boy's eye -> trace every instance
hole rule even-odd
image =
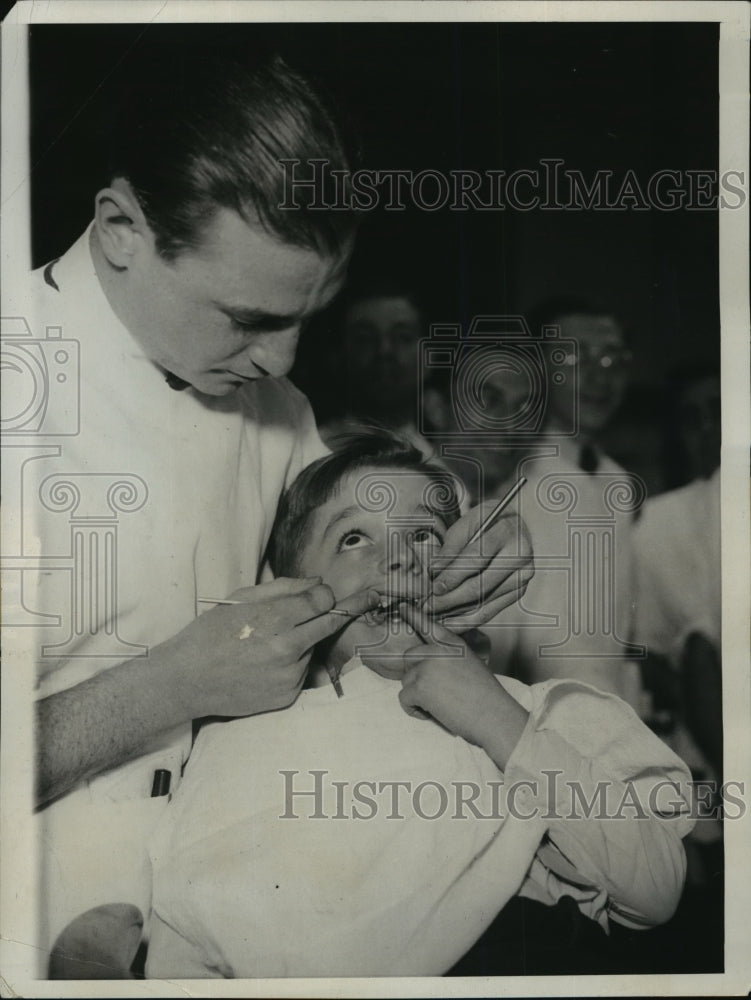
[[[413,544],[422,545],[432,545],[439,546],[443,544],[443,538],[439,532],[432,528],[417,529],[413,536]]]
[[[366,535],[360,531],[351,531],[343,535],[338,545],[338,552],[355,549],[370,544],[370,542]]]

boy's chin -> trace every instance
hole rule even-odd
[[[404,672],[403,652],[420,644],[419,637],[411,630],[407,631],[406,623],[402,622],[396,632],[390,623],[385,623],[382,627],[362,626],[352,626],[341,635],[335,647],[338,659],[344,662],[358,655],[365,666],[382,676],[393,679],[400,679]]]
[[[393,651],[388,651],[384,648],[374,653],[361,652],[360,657],[364,665],[369,669],[385,678],[400,681],[404,673],[404,661],[401,655]]]

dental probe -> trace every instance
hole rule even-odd
[[[198,603],[209,603],[219,605],[236,605],[247,604],[247,601],[243,601],[224,599],[204,598],[200,597],[196,599]]]
[[[527,481],[526,477],[521,476],[511,489],[507,493],[470,538],[467,544],[470,545],[475,543],[495,522],[499,516],[519,492]]]
[[[247,604],[250,602],[225,599],[201,598],[197,598],[198,603],[209,603],[217,605],[240,605]],[[353,618],[360,617],[360,614],[347,611],[343,609],[334,608],[324,613],[338,615]]]

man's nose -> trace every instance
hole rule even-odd
[[[246,355],[254,367],[260,370],[261,374],[267,374],[277,378],[286,375],[293,367],[300,334],[300,328],[295,328],[291,330],[276,332],[260,336],[248,347]]]

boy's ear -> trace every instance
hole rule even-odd
[[[95,216],[94,223],[102,250],[110,263],[119,270],[125,270],[131,267],[136,254],[149,244],[153,247],[154,239],[139,203],[129,183],[124,178],[116,178],[111,186],[98,191],[95,200]]]

